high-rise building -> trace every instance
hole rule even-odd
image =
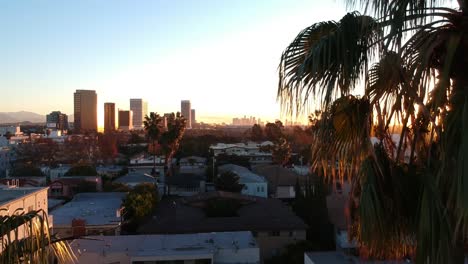
[[[120,110],[119,108],[118,115],[118,126],[119,130],[125,131],[129,131],[133,129],[133,112],[130,110]]]
[[[54,111],[47,115],[46,116],[46,124],[47,128],[50,128],[59,130],[63,131],[64,130],[68,130],[68,117],[66,114],[62,113],[59,111]]]
[[[191,105],[190,100],[182,100],[181,103],[181,112],[182,116],[186,118],[186,124],[187,128],[191,128],[192,127],[191,120],[192,122],[191,115]]]
[[[97,131],[97,93],[93,90],[77,90],[74,94],[74,127],[75,131],[79,133],[87,131]]]
[[[104,132],[107,133],[111,132],[115,130],[115,103],[105,103],[104,106]]]
[[[133,113],[133,127],[136,129],[143,129],[143,122],[146,115],[148,114],[147,111],[148,106],[146,101],[143,101],[143,99],[130,99],[130,109]]]
[[[196,123],[195,109],[191,109],[191,124],[193,127]]]

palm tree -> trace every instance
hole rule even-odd
[[[172,113],[167,118],[167,130],[162,134],[161,138],[161,142],[162,148],[165,154],[165,166],[168,170],[166,171],[169,176],[171,172],[170,167],[172,163],[172,159],[175,154],[179,148],[181,140],[184,134],[186,127],[186,119],[178,111],[176,114]]]
[[[150,116],[146,115],[145,118],[144,123],[143,121],[145,131],[147,135],[148,140],[151,142],[151,146],[153,157],[153,165],[152,174],[154,174],[156,170],[156,147],[160,138],[162,129],[162,119],[160,115],[154,112],[150,112]]]
[[[315,106],[320,114],[313,128],[314,137],[312,161],[312,169],[333,180],[350,180],[352,188],[350,202],[352,222],[350,235],[359,242],[363,252],[371,256],[400,258],[405,255],[414,255],[417,263],[463,263],[464,248],[468,243],[468,87],[468,74],[464,71],[468,61],[468,0],[458,0],[459,10],[437,5],[445,1],[425,0],[348,0],[349,5],[355,4],[370,12],[368,16],[355,12],[349,13],[340,20],[317,23],[303,30],[281,55],[278,94],[284,110],[290,114],[299,114],[311,106]],[[358,92],[363,85],[364,92]]]
[[[74,263],[75,257],[66,240],[54,238],[49,232],[49,227],[46,215],[44,211],[40,210],[26,213],[17,211],[10,215],[7,214],[0,216],[0,234],[2,241],[0,251],[0,263],[53,263],[53,258],[56,257],[60,263],[69,262]],[[0,209],[0,213],[7,210],[5,209]]]

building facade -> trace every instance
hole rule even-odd
[[[76,132],[80,133],[88,131],[91,132],[97,132],[97,93],[93,90],[77,90],[74,94],[74,128]]]
[[[107,133],[111,132],[115,130],[115,103],[105,103],[104,106],[104,132]]]
[[[54,111],[47,115],[46,116],[46,124],[47,128],[55,129],[60,130],[68,130],[68,117],[66,114],[62,113],[59,111]]]
[[[196,118],[195,109],[191,109],[191,124],[193,127],[196,123]]]
[[[186,126],[187,128],[191,128],[192,127],[191,120],[192,122],[191,115],[191,104],[190,100],[182,100],[181,103],[181,112],[182,116],[186,118]]]
[[[133,129],[133,112],[130,110],[119,110],[118,115],[118,126],[119,130],[124,131],[129,131]]]
[[[132,124],[134,129],[143,129],[143,122],[145,117],[148,113],[148,107],[147,102],[142,99],[130,99],[130,109],[133,113],[133,120]]]

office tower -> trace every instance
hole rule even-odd
[[[145,117],[148,113],[147,112],[147,102],[142,99],[130,99],[130,109],[133,113],[133,127],[136,129],[143,129],[143,122]]]
[[[187,128],[191,128],[191,104],[189,100],[182,100],[181,103],[181,112],[182,116],[186,118],[186,126]]]
[[[115,103],[105,103],[104,106],[104,132],[107,133],[111,132],[115,130]]]
[[[76,132],[81,133],[87,131],[97,131],[97,93],[93,90],[77,90],[74,94],[74,128]]]
[[[125,131],[129,131],[133,129],[133,114],[131,110],[119,110],[118,113],[118,126],[119,130]]]
[[[195,110],[195,109],[191,109],[191,124],[193,127],[196,123]]]
[[[46,126],[47,128],[51,128],[59,130],[68,130],[68,117],[66,114],[62,113],[59,111],[54,111],[47,115],[46,116]]]

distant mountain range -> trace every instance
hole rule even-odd
[[[22,123],[26,122],[35,123],[45,123],[46,121],[46,116],[44,115],[39,114],[31,112],[24,111],[20,111],[18,112],[0,112],[0,124]],[[73,115],[69,115],[69,122],[73,122]]]

